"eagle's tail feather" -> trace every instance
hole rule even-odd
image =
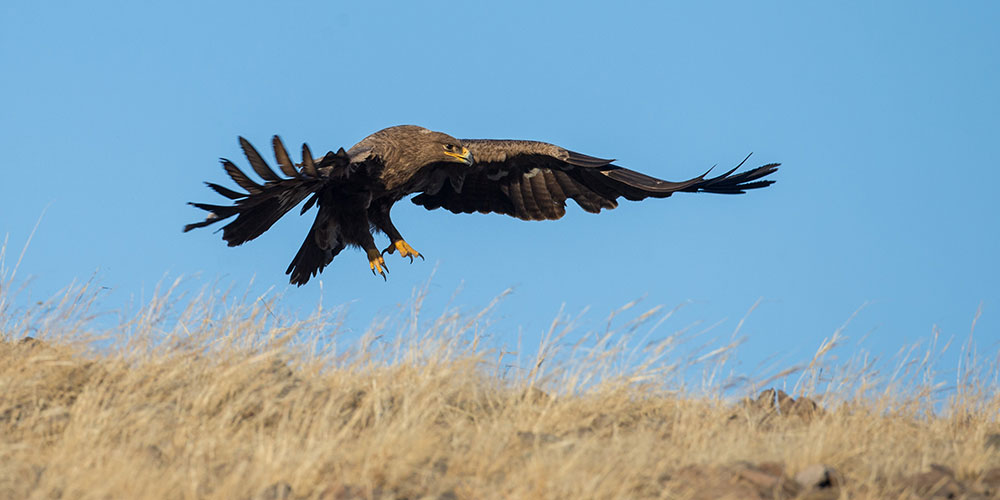
[[[290,283],[299,286],[305,285],[309,279],[322,271],[347,245],[337,236],[334,228],[327,227],[332,221],[321,209],[302,244],[284,273],[290,275]],[[324,246],[319,245],[321,240],[325,241]]]

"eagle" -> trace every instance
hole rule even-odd
[[[302,161],[294,163],[278,135],[272,138],[272,149],[282,176],[271,169],[257,150],[242,136],[238,141],[252,169],[263,179],[263,184],[252,179],[227,158],[220,159],[225,172],[245,193],[206,181],[206,186],[231,201],[231,205],[189,203],[208,212],[206,220],[186,225],[184,232],[236,217],[221,228],[223,241],[234,247],[259,237],[287,213],[304,201],[300,215],[314,207],[319,209],[307,236],[286,270],[292,284],[302,286],[324,269],[347,246],[359,247],[366,252],[370,270],[385,279],[388,270],[383,256],[396,252],[411,261],[425,257],[408,244],[389,218],[394,203],[414,193],[412,202],[429,210],[443,208],[454,213],[498,213],[524,220],[555,220],[565,215],[567,199],[591,214],[617,207],[619,198],[636,201],[648,198],[666,198],[677,192],[701,192],[735,194],[768,186],[775,181],[761,179],[777,170],[776,162],[736,174],[746,160],[719,176],[708,177],[709,172],[682,182],[669,182],[612,164],[615,160],[584,155],[546,142],[523,140],[461,139],[413,125],[400,125],[377,131],[350,148],[314,158],[307,144],[302,144]],[[372,233],[384,233],[390,244],[380,252]]]

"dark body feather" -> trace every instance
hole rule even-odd
[[[271,169],[251,144],[241,137],[239,142],[252,168],[265,182],[258,184],[228,160],[222,159],[224,170],[245,193],[207,182],[208,187],[232,201],[233,205],[191,204],[210,213],[206,220],[185,226],[185,232],[236,216],[222,228],[223,239],[232,247],[258,237],[294,207],[306,200],[302,213],[316,204],[318,214],[300,249],[286,271],[292,284],[302,285],[328,265],[346,246],[359,246],[367,252],[373,273],[380,261],[371,230],[386,234],[392,243],[383,253],[405,245],[413,255],[420,255],[407,246],[388,216],[393,204],[409,194],[418,193],[411,201],[428,209],[443,208],[456,213],[499,213],[527,220],[558,219],[565,214],[566,200],[571,199],[589,213],[616,207],[619,196],[629,200],[668,197],[675,192],[706,192],[736,195],[775,182],[761,179],[777,170],[778,164],[769,164],[737,174],[733,174],[743,163],[718,177],[707,177],[707,173],[684,182],[668,182],[614,165],[612,161],[580,154],[544,142],[507,140],[460,140],[415,126],[398,126],[375,132],[347,151],[330,152],[320,159],[313,158],[307,146],[303,145],[302,162],[294,165],[277,135],[271,143],[283,178]]]

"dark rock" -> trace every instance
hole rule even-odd
[[[523,400],[526,401],[537,404],[542,404],[550,402],[552,398],[549,394],[537,388],[533,387],[529,387],[528,389],[524,391]]]
[[[782,390],[777,390],[775,395],[777,407],[781,414],[785,415],[789,415],[794,404],[795,400]]]
[[[255,498],[255,500],[290,500],[293,496],[293,490],[290,484],[284,481],[280,481],[269,486],[259,493]]]
[[[151,463],[159,467],[167,465],[167,460],[164,453],[161,448],[155,445],[148,445],[143,448],[144,453]]]
[[[558,436],[548,433],[535,433],[528,431],[517,431],[517,437],[525,444],[549,444],[557,442],[560,440]]]
[[[774,389],[768,389],[759,393],[755,399],[745,398],[742,403],[742,411],[735,412],[728,417],[730,421],[746,418],[758,425],[767,425],[773,423],[775,419],[784,418],[795,418],[807,423],[825,413],[821,406],[808,397],[802,397],[796,400],[783,391]]]
[[[977,485],[987,497],[996,497],[1000,498],[1000,467],[994,467],[983,472],[977,480]]]
[[[787,411],[782,410],[783,414],[790,416],[797,416],[806,422],[810,422],[815,418],[823,414],[823,409],[815,402],[809,398],[805,397],[801,397],[793,402]]]
[[[354,500],[366,498],[361,489],[350,485],[340,485],[338,486],[331,486],[320,492],[316,497],[320,500]]]
[[[839,476],[834,469],[822,464],[812,464],[799,471],[795,476],[795,480],[802,486],[807,489],[821,489],[836,488],[840,486],[840,481]]]
[[[963,498],[967,491],[965,485],[956,479],[953,471],[948,467],[934,463],[929,471],[913,475],[905,479],[905,483],[910,485],[907,489],[913,492],[918,498],[930,500]]]
[[[798,484],[784,475],[784,465],[775,463],[752,464],[745,461],[727,466],[689,466],[661,475],[659,481],[665,490],[661,496],[671,498],[675,497],[702,500],[732,499],[747,500],[786,499],[797,498],[802,489]]]
[[[1000,452],[1000,433],[994,433],[986,436],[985,443],[985,448]]]
[[[780,473],[774,475],[773,470],[766,470],[751,464],[739,464],[732,469],[737,477],[752,484],[760,490],[765,491],[770,491],[776,489],[783,480],[783,475]]]
[[[776,399],[780,400],[788,398],[787,394],[782,391],[773,389],[766,389],[758,394],[757,398],[749,402],[749,406],[754,409],[764,411],[774,410],[778,406],[776,403]]]

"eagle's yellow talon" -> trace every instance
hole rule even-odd
[[[366,252],[368,254],[369,264],[373,275],[377,274],[382,276],[384,280],[387,280],[386,274],[389,270],[380,253],[377,250],[373,249]]]
[[[423,260],[425,260],[423,256],[403,240],[397,240],[390,245],[386,249],[382,251],[382,254],[388,253],[391,254],[398,250],[401,257],[409,257],[411,264],[415,257],[419,257]]]

